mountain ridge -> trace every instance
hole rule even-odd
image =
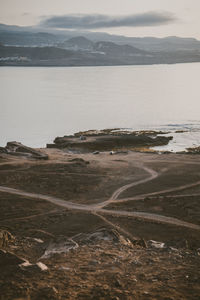
[[[119,44],[128,44],[142,50],[149,51],[181,51],[179,50],[188,51],[200,51],[200,41],[195,38],[191,37],[186,38],[182,37],[170,36],[161,38],[155,37],[130,37],[119,35],[112,35],[107,33],[101,32],[79,31],[49,30],[36,26],[33,27],[29,26],[23,27],[12,25],[0,24],[0,42],[12,46],[16,45],[27,46],[38,46],[46,44],[54,45],[60,43],[62,43],[69,39],[81,36],[92,41],[92,42],[107,41]],[[41,33],[44,34],[44,38],[45,39],[41,40]],[[47,41],[48,37],[50,39]]]

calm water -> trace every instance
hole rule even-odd
[[[198,132],[194,139],[193,144],[198,143],[198,136],[200,128],[200,63],[192,64],[163,65],[141,66],[87,67],[46,68],[42,67],[0,67],[0,146],[4,146],[7,141],[16,140],[31,146],[39,147],[53,141],[55,137],[73,133],[80,130],[108,128],[116,127],[140,129],[149,128],[168,128],[179,129],[185,126],[190,130]]]

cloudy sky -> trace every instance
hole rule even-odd
[[[155,36],[162,37],[175,35],[185,37],[194,37],[200,39],[200,0],[55,0],[0,0],[0,23],[11,25],[17,25],[26,26],[39,25],[47,28],[68,29],[79,29],[108,32],[108,33],[119,34],[130,36]]]

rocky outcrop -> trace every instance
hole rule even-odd
[[[91,130],[87,132],[83,132],[75,133],[74,136],[70,136],[58,137],[54,140],[54,144],[47,144],[47,148],[54,148],[65,149],[69,151],[76,151],[82,153],[86,152],[120,150],[136,150],[139,148],[144,147],[148,148],[153,146],[157,146],[166,145],[173,137],[163,136],[159,135],[164,133],[163,132],[145,131],[134,131],[136,132],[121,131],[118,129],[106,129],[101,131]],[[83,140],[79,137],[86,136],[87,138]]]
[[[41,259],[45,259],[55,255],[66,253],[74,250],[85,245],[96,245],[101,242],[110,242],[118,244],[122,246],[126,246],[131,247],[134,245],[143,246],[141,247],[146,247],[145,241],[142,239],[138,239],[136,238],[131,240],[131,241],[126,237],[122,235],[118,232],[116,230],[104,228],[100,228],[94,232],[88,233],[81,233],[74,236],[70,238],[68,238],[64,236],[60,236],[56,237],[53,241],[50,242],[41,258]]]
[[[24,145],[19,142],[14,141],[12,142],[8,142],[5,148],[2,148],[6,150],[5,151],[4,153],[7,153],[11,155],[23,156],[27,156],[32,158],[41,159],[48,159],[48,155],[40,151]]]
[[[5,147],[0,147],[0,153],[7,153],[7,151]]]

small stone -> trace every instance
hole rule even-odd
[[[48,267],[44,264],[41,262],[36,263],[37,266],[43,271],[49,270],[48,269]]]
[[[165,247],[165,243],[152,240],[150,240],[147,242],[148,246],[149,246],[153,248],[159,249],[163,249]]]

